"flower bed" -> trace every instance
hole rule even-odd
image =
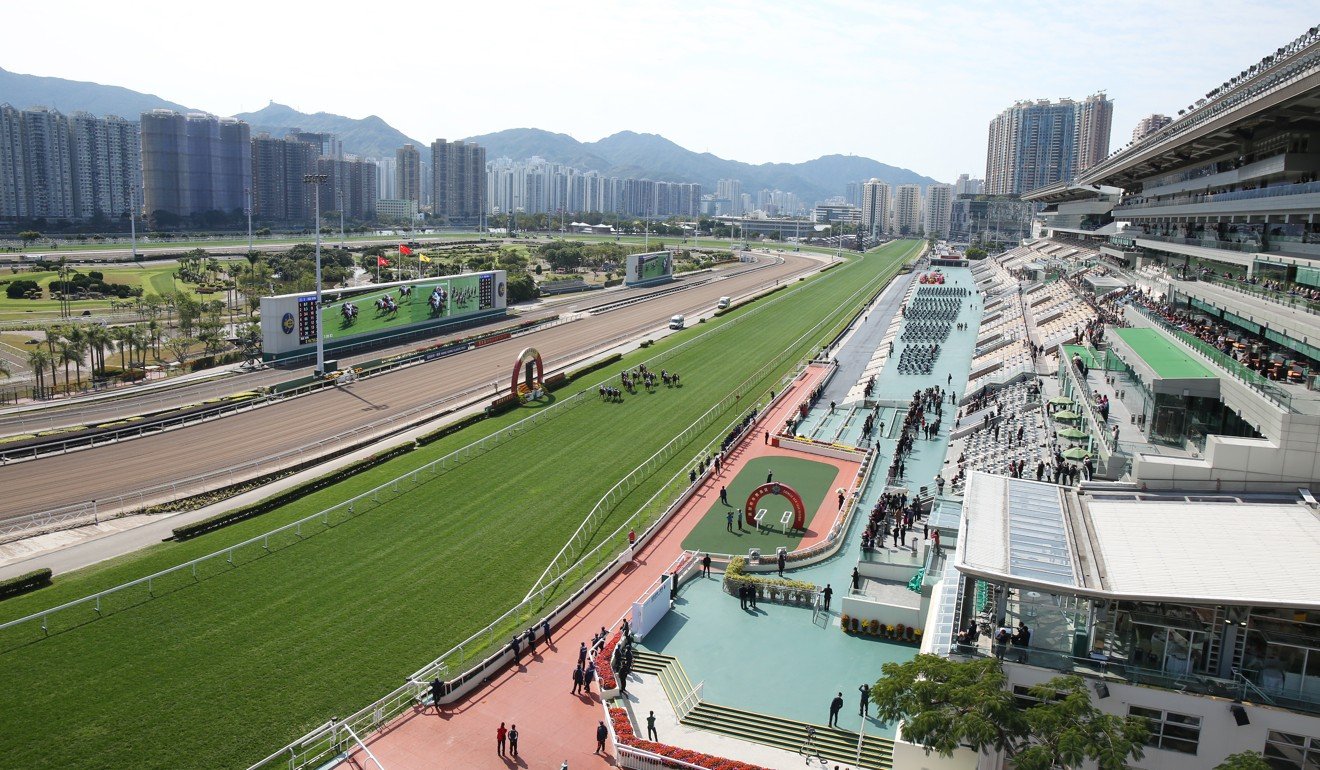
[[[597,676],[600,683],[601,692],[616,690],[618,685],[614,672],[610,664],[612,654],[621,639],[621,632],[616,630],[607,640],[605,644],[595,658]]]
[[[923,636],[923,630],[901,624],[893,625],[884,624],[874,619],[868,620],[841,614],[840,628],[845,633],[879,637],[891,641],[898,642],[913,643],[920,646]]]
[[[769,770],[761,766],[711,755],[695,751],[639,739],[635,734],[626,709],[612,706],[609,711],[617,743],[630,747],[712,770]]]

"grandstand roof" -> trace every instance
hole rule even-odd
[[[1320,558],[1320,514],[1289,496],[1206,495],[1193,497],[1101,489],[1080,491],[1044,482],[1016,479],[975,471],[970,474],[962,506],[964,517],[955,564],[959,571],[984,579],[1048,591],[1101,598],[1320,609],[1320,573],[1313,566]],[[1243,537],[1243,522],[1250,522],[1250,537]]]

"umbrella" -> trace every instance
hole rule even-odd
[[[1081,460],[1092,456],[1092,453],[1079,447],[1075,447],[1067,450],[1062,453],[1064,458],[1071,460]]]
[[[1064,420],[1068,421],[1081,419],[1078,413],[1068,410],[1064,410],[1055,413],[1053,416],[1059,420]]]
[[[1049,399],[1049,404],[1060,405],[1071,405],[1075,402],[1070,398],[1065,396],[1057,396]]]
[[[1058,436],[1069,439],[1082,439],[1087,438],[1089,434],[1084,431],[1072,427],[1068,428],[1059,429],[1056,433]]]

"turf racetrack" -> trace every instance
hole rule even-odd
[[[846,321],[849,310],[891,276],[920,244],[899,243],[633,355],[623,365],[644,361],[660,349],[764,306],[757,316],[690,346],[663,363],[683,376],[684,387],[627,397],[621,405],[592,401],[526,432],[386,505],[270,553],[241,555],[237,566],[157,588],[154,600],[143,593],[132,607],[105,606],[105,618],[73,626],[54,624],[48,637],[30,631],[26,640],[0,635],[0,754],[8,768],[244,768],[331,717],[350,713],[395,687],[412,672],[518,603],[585,514],[621,474],[636,466],[754,371],[827,315],[833,321],[793,348],[796,355],[808,355]],[[182,544],[168,544],[58,580],[55,587],[0,603],[0,618],[7,620],[204,554],[316,511],[434,459],[528,413],[520,410],[464,431],[259,518]],[[610,533],[737,417],[732,411],[620,503],[598,532]],[[777,373],[743,392],[758,395],[778,383]]]
[[[741,532],[737,524],[743,519],[743,508],[751,491],[764,483],[768,472],[773,470],[774,480],[794,488],[803,498],[808,526],[828,493],[839,470],[830,464],[798,458],[775,456],[750,459],[733,480],[726,483],[728,497],[732,507],[722,505],[717,498],[682,544],[683,549],[739,555],[746,555],[748,548],[760,548],[763,557],[772,557],[777,547],[784,546],[793,551],[804,536],[801,531],[791,530],[786,535],[780,528],[782,513],[793,509],[785,497],[770,495],[762,497],[757,507],[767,509],[763,529],[759,534],[755,528],[744,524]],[[736,511],[733,532],[727,531],[727,513],[730,509]]]

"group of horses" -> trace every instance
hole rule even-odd
[[[605,386],[599,387],[599,394],[604,401],[622,401],[622,390],[626,390],[634,395],[638,386],[644,386],[649,392],[656,387],[657,381],[662,383],[667,387],[676,387],[681,386],[679,373],[671,373],[663,369],[657,374],[642,364],[634,369],[625,370],[620,373],[620,382],[622,389]]]
[[[411,301],[414,286],[397,286],[398,299],[387,293],[376,298],[373,303],[378,315],[396,315],[404,301]],[[443,315],[450,294],[441,286],[435,286],[427,301],[432,315]],[[359,312],[358,306],[353,301],[348,301],[340,306],[340,314],[345,325],[352,325],[357,319]],[[461,307],[470,303],[475,297],[477,291],[469,286],[454,293],[455,304]]]

